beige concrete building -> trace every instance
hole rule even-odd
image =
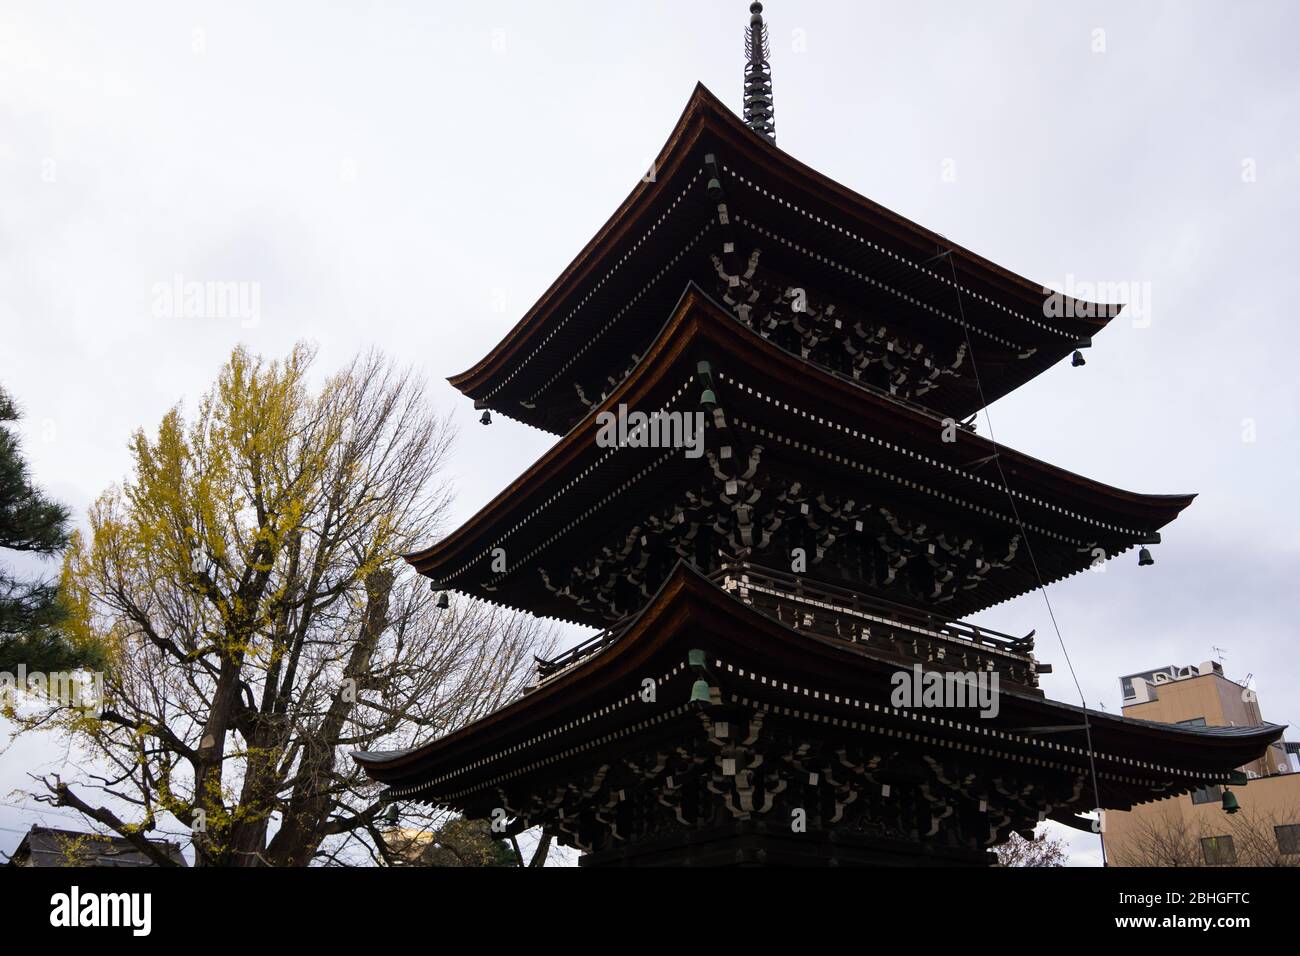
[[[1115,866],[1300,865],[1300,773],[1295,762],[1296,745],[1279,742],[1270,747],[1263,757],[1241,768],[1246,780],[1245,786],[1214,787],[1136,807],[1130,812],[1107,811],[1103,816],[1103,836],[1108,862]],[[1242,727],[1265,724],[1256,695],[1249,688],[1226,678],[1219,662],[1209,661],[1195,666],[1169,667],[1122,677],[1123,716],[1183,726]],[[1225,812],[1235,799],[1238,812]]]

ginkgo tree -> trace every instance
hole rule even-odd
[[[153,435],[138,431],[131,440],[132,473],[91,507],[87,533],[75,535],[65,557],[61,585],[75,638],[111,648],[101,708],[88,714],[65,709],[32,722],[73,736],[93,758],[76,781],[46,774],[41,800],[75,809],[130,839],[159,863],[167,862],[146,837],[170,816],[191,829],[196,865],[301,865],[388,855],[376,792],[347,756],[350,750],[398,748],[445,734],[505,704],[522,690],[533,655],[550,652],[554,636],[534,619],[466,601],[440,611],[426,585],[399,558],[434,538],[450,501],[443,475],[454,437],[449,423],[431,412],[418,378],[369,353],[313,386],[313,349],[300,345],[285,360],[269,361],[237,349],[190,418],[178,407],[167,413]]]

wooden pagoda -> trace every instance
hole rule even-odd
[[[446,806],[470,816],[507,821],[510,833],[539,827],[584,854],[583,865],[989,864],[989,848],[1048,819],[1088,828],[1080,812],[1122,808],[1233,779],[1233,770],[1259,756],[1284,728],[1177,728],[1087,711],[1043,697],[1033,640],[962,623],[960,619],[1158,539],[1193,497],[1132,494],[1071,473],[982,438],[970,423],[977,411],[1084,347],[1120,310],[1106,305],[1046,309],[1046,291],[829,180],[776,148],[760,7],[751,21],[744,121],[698,85],[646,182],[641,183],[541,299],[483,360],[450,381],[481,408],[562,436],[544,456],[462,527],[408,561],[437,587],[600,630],[560,659],[539,662],[537,684],[519,700],[458,732],[409,751],[355,755],[389,800]],[[928,672],[998,676],[996,717],[958,707],[893,707],[897,675],[918,666]],[[703,418],[703,446],[696,452],[643,440],[601,441],[607,416],[626,410]]]

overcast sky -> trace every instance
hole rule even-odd
[[[503,419],[488,429],[444,379],[471,366],[503,336],[628,194],[662,145],[698,80],[739,109],[746,0],[661,2],[56,3],[0,2],[0,381],[26,409],[27,451],[36,479],[78,515],[128,468],[127,437],[180,401],[192,408],[236,343],[276,357],[302,339],[318,344],[322,373],[371,344],[419,367],[463,427],[456,462],[457,518],[469,517],[545,450],[552,437]],[[1300,669],[1294,643],[1300,585],[1296,355],[1296,221],[1300,213],[1299,6],[1290,2],[772,2],[768,4],[779,146],[845,185],[1046,287],[1119,282],[1148,307],[1146,317],[1116,319],[1076,370],[1063,363],[991,408],[998,440],[1091,477],[1143,493],[1201,493],[1140,571],[1135,553],[1051,588],[1050,597],[1089,704],[1119,710],[1118,675],[1223,655],[1229,677],[1253,676],[1267,720],[1300,722]],[[254,320],[158,316],[155,287],[175,278],[248,283],[261,297]],[[58,770],[67,754],[54,740],[23,741],[0,757],[0,851],[32,822],[78,823],[10,806],[31,769]],[[1043,686],[1056,699],[1079,701],[1039,594],[990,610],[979,620],[1007,632],[1039,631],[1039,656],[1057,666]],[[1096,861],[1095,839],[1079,836],[1076,862]]]

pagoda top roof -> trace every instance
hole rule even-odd
[[[884,706],[898,663],[881,657],[869,644],[853,644],[790,628],[727,592],[683,562],[617,639],[504,708],[439,739],[408,750],[352,754],[371,778],[388,785],[390,798],[472,808],[479,793],[495,800],[492,783],[569,760],[602,742],[624,737],[638,726],[652,726],[683,712],[693,678],[688,651],[705,650],[713,682],[720,683],[724,702],[730,694],[779,706],[793,703],[809,719],[851,728],[866,716],[898,742],[915,739],[935,751],[949,746],[968,750],[973,737],[983,752],[1022,763],[1084,772],[1089,765],[1088,738],[1080,722],[1086,713],[1103,808],[1117,809],[1228,780],[1231,770],[1254,759],[1286,730],[1277,724],[1224,728],[1174,726],[1088,710],[1002,686],[998,716],[972,724]],[[639,694],[645,675],[661,673],[657,705],[646,704]]]
[[[409,563],[444,587],[563,620],[576,618],[524,595],[541,591],[533,563],[571,534],[584,540],[578,551],[596,550],[589,536],[613,533],[600,519],[602,505],[615,500],[629,508],[639,507],[637,497],[668,486],[692,467],[709,468],[706,461],[691,462],[657,449],[605,448],[598,442],[601,416],[622,407],[650,411],[676,404],[696,409],[692,380],[700,359],[712,362],[720,407],[758,433],[773,454],[782,445],[811,471],[844,472],[843,480],[859,487],[868,475],[890,483],[899,501],[913,497],[929,508],[1028,529],[1036,539],[1059,544],[1059,560],[1044,552],[1037,560],[1047,584],[1095,564],[1093,549],[1100,543],[1110,558],[1138,544],[1154,542],[1157,533],[1194,500],[1195,495],[1144,495],[1106,485],[1049,464],[962,429],[949,429],[951,441],[944,440],[944,420],[924,409],[902,405],[855,382],[810,365],[731,320],[723,308],[694,286],[688,288],[645,356],[610,396],[465,524],[431,547],[406,556]],[[1031,590],[1038,582],[1028,571],[1003,586],[985,585],[952,607],[953,614],[969,614]],[[490,570],[492,551],[500,546],[510,553],[510,575],[498,576]],[[988,464],[996,457],[1013,488],[1014,509],[995,466]],[[500,593],[487,580],[505,581]]]
[[[649,342],[680,287],[680,265],[708,230],[718,202],[708,183],[713,169],[731,195],[732,220],[766,239],[772,249],[797,259],[799,275],[820,268],[874,296],[872,311],[902,310],[918,334],[970,335],[979,353],[983,388],[953,399],[951,411],[964,417],[1011,391],[1089,341],[1123,308],[1062,297],[849,189],[800,162],[751,129],[704,86],[698,83],[653,169],[528,312],[484,358],[448,381],[478,405],[560,435],[576,419],[561,410],[573,400],[573,384],[583,370],[600,378],[625,370],[627,354]],[[1049,314],[1048,301],[1061,302],[1063,314]]]

